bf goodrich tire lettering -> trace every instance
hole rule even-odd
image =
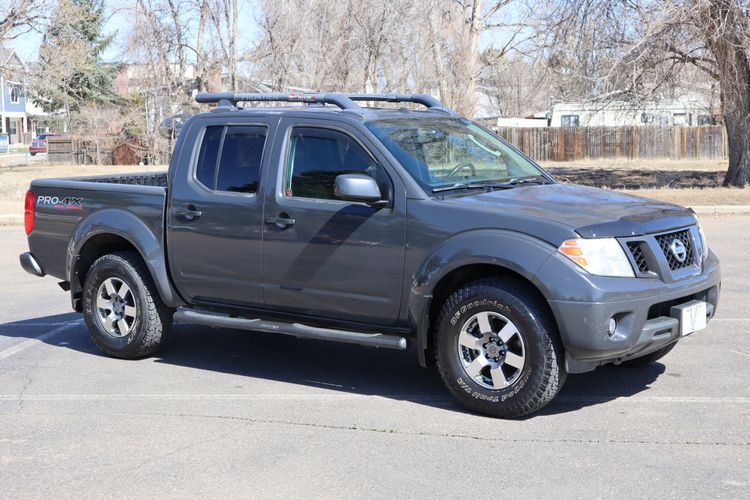
[[[442,379],[449,390],[461,403],[478,412],[499,417],[519,417],[536,411],[551,401],[560,389],[566,376],[564,367],[562,346],[549,313],[530,290],[523,284],[514,280],[495,278],[472,282],[455,291],[445,302],[438,319],[435,338],[437,363]]]
[[[91,338],[100,349],[110,356],[127,359],[145,357],[156,351],[162,343],[164,336],[171,326],[172,311],[163,304],[149,273],[140,256],[134,252],[119,252],[102,256],[91,267],[86,276],[83,293],[83,304],[84,316]]]

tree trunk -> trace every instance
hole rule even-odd
[[[744,15],[741,8],[732,0],[712,0],[702,14],[706,18],[705,31],[707,43],[716,60],[720,85],[723,116],[728,138],[729,167],[724,180],[724,185],[743,187],[748,183],[750,172],[750,62],[744,46]]]
[[[471,9],[467,25],[468,37],[464,62],[465,60],[467,74],[466,76],[467,80],[466,84],[465,95],[462,100],[462,107],[461,112],[466,116],[471,117],[475,114],[476,96],[476,84],[478,67],[478,41],[480,32],[483,28],[482,23],[482,0],[474,0],[471,5]]]
[[[232,92],[237,90],[238,57],[237,54],[237,28],[238,6],[238,0],[225,0],[224,5],[225,24],[228,40],[229,71],[230,85]]]
[[[202,0],[200,7],[200,14],[196,39],[196,51],[198,82],[198,91],[204,91],[208,90],[207,59],[204,47],[204,36],[209,7],[208,0]]]
[[[173,24],[174,24],[177,47],[178,63],[178,71],[179,73],[174,80],[174,88],[179,88],[184,84],[186,65],[185,46],[183,27],[181,19],[181,15],[178,4],[175,4],[174,0],[168,0],[168,3],[172,17]]]
[[[744,119],[736,120],[730,117],[725,113],[724,117],[728,140],[728,147],[729,167],[723,182],[724,186],[729,186],[744,187],[750,180],[750,117],[746,116]]]
[[[440,44],[440,30],[439,26],[441,13],[439,6],[431,5],[429,15],[430,45],[431,43],[434,69],[437,80],[440,99],[445,105],[450,105],[450,102],[447,102],[448,96],[445,74],[445,68],[442,48]]]

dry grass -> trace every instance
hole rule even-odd
[[[134,172],[147,172],[165,170],[167,166],[102,166],[80,165],[50,165],[43,163],[34,163],[26,166],[0,167],[0,215],[13,214],[22,215],[25,193],[33,179],[67,177]]]
[[[167,166],[87,166],[32,164],[27,166],[7,167],[0,167],[0,215],[16,214],[22,216],[24,196],[32,179],[42,178],[69,177],[113,173],[163,171]],[[702,189],[671,189],[667,188],[655,189],[623,189],[624,192],[688,206],[735,205],[750,205],[750,189],[710,187]],[[722,167],[717,162],[695,162],[688,164],[681,162],[674,165],[676,170],[689,169],[709,171]],[[663,163],[645,162],[636,162],[641,170],[649,169],[649,164],[654,170],[667,168]],[[565,167],[584,168],[581,164],[569,163]],[[626,169],[623,164],[619,163],[618,169]],[[635,169],[635,163],[629,163]],[[604,166],[599,164],[597,168]]]
[[[550,161],[538,162],[545,168],[563,168],[582,169],[586,168],[614,170],[636,170],[659,171],[695,171],[699,172],[726,171],[728,167],[728,160],[650,160],[644,159],[640,160],[618,159],[593,159],[591,160],[585,160],[566,162],[558,162]]]
[[[658,189],[620,190],[622,192],[677,204],[684,206],[704,206],[727,205],[750,205],[750,189],[728,188],[708,188],[700,189],[696,188],[680,189],[673,189],[665,188]]]

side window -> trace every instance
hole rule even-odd
[[[226,131],[219,163],[216,185],[216,190],[223,191],[253,193],[257,191],[260,174],[261,161],[266,137],[266,127],[254,126],[229,126]]]
[[[196,166],[196,179],[207,188],[214,189],[214,181],[220,145],[224,127],[222,126],[210,126],[206,128]]]
[[[206,187],[212,190],[251,193],[257,192],[260,175],[261,161],[267,133],[265,127],[257,126],[208,126],[205,131],[196,166],[196,179]]]
[[[335,177],[342,174],[361,174],[368,175],[376,179],[381,187],[381,191],[385,193],[383,183],[388,182],[385,172],[367,153],[363,148],[348,135],[334,130],[315,128],[298,127],[293,129],[287,158],[285,182],[285,195],[290,196],[323,199],[335,199],[334,190]]]

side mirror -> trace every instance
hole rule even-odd
[[[388,203],[382,199],[382,195],[376,181],[372,178],[368,176],[360,174],[343,174],[337,176],[335,180],[334,191],[336,198],[348,201],[362,202],[372,206],[383,206]]]

